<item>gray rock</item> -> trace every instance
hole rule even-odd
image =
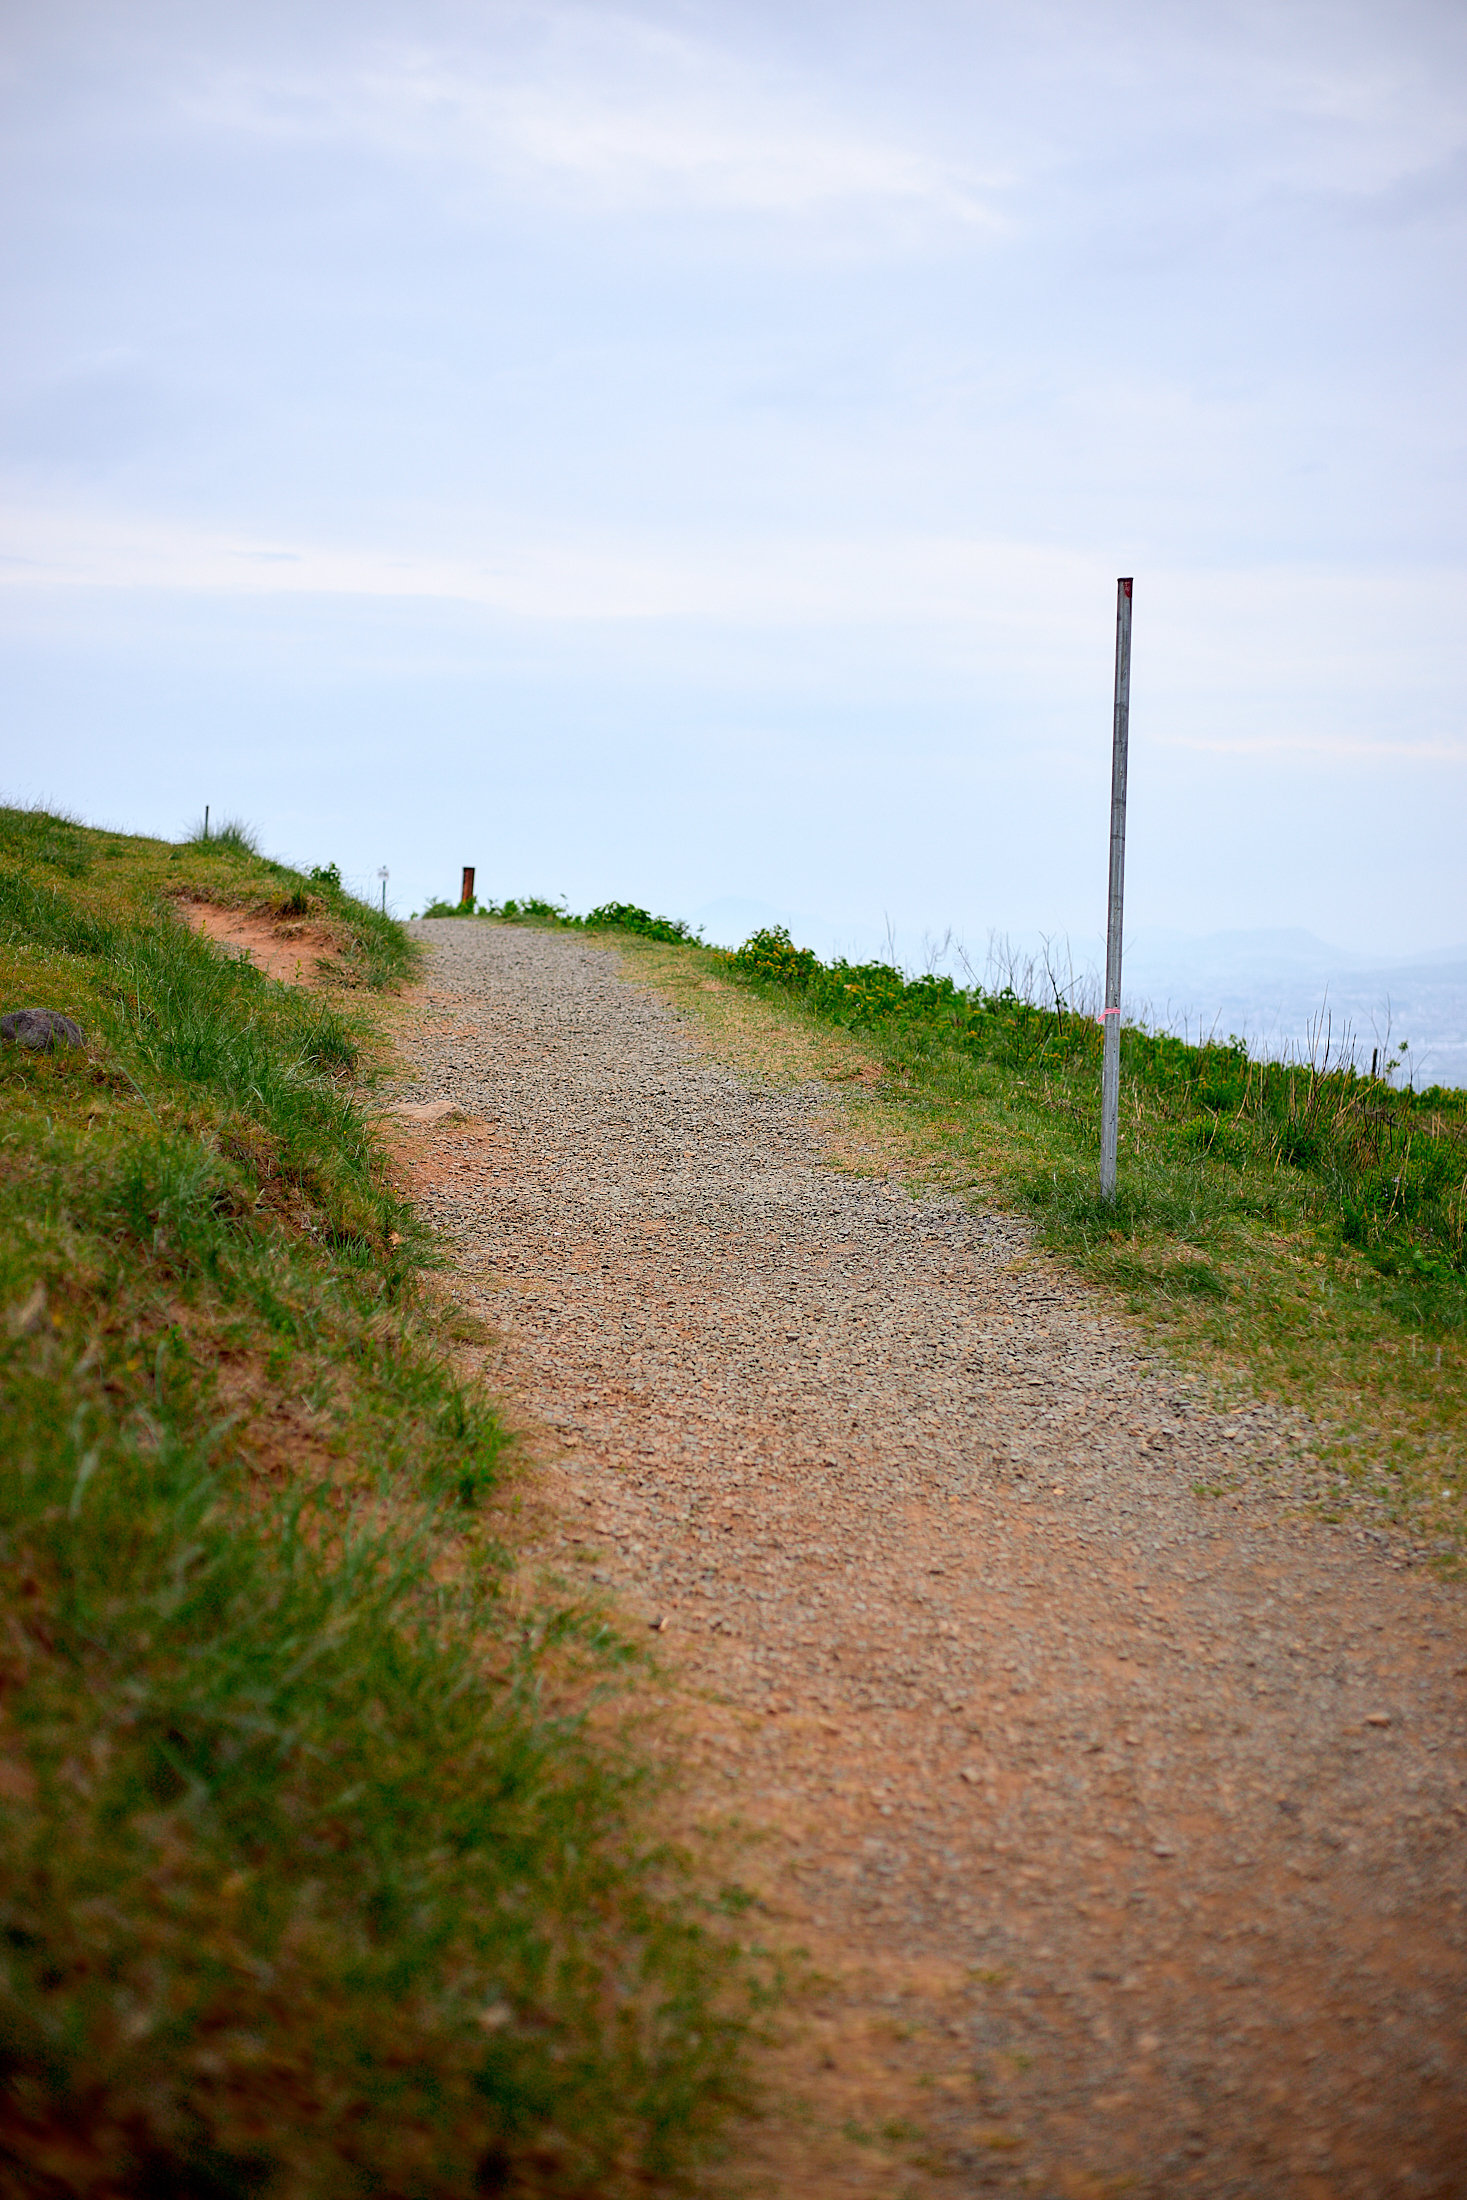
[[[27,1008],[0,1015],[0,1038],[37,1051],[53,1050],[62,1046],[81,1047],[85,1042],[83,1030],[75,1020],[57,1011],[44,1008]]]

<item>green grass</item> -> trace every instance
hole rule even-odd
[[[697,2156],[746,2085],[742,2050],[755,1978],[719,1908],[659,1835],[656,1785],[609,1699],[634,1654],[592,1615],[523,1609],[503,1546],[505,1435],[486,1400],[455,1373],[443,1316],[422,1281],[434,1250],[394,1188],[366,1105],[382,1035],[370,1001],[412,966],[412,945],[338,888],[265,862],[242,835],[171,849],[28,813],[0,812],[0,982],[5,1004],[58,1006],[83,1023],[85,1051],[0,1054],[0,1367],[7,1438],[0,1473],[0,1570],[10,1622],[0,1653],[0,2157],[16,2190],[100,2194],[616,2193],[647,2190]],[[298,895],[337,941],[339,982],[326,996],[287,989],[217,951],[177,920],[180,894],[291,916]]]

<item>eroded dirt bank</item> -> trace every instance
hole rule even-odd
[[[563,935],[438,922],[409,1102],[454,1101],[463,1116],[408,1133],[423,1203],[459,1249],[458,1287],[499,1336],[489,1375],[561,1441],[542,1558],[572,1579],[602,1582],[645,1620],[658,1620],[703,1801],[770,1829],[763,1862],[777,1933],[808,1946],[828,1983],[800,2009],[782,2077],[809,2108],[753,2134],[728,2177],[781,2194],[962,2192],[1356,2196],[1467,2194],[1467,1640],[1460,1593],[1410,1573],[1363,1530],[1316,1525],[1293,1510],[1295,1433],[1269,1410],[1218,1418],[1088,1292],[1027,1259],[1023,1226],[821,1166],[823,1093],[754,1090],[698,1052],[697,1033],[616,975],[616,958]]]

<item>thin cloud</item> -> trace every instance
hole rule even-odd
[[[24,504],[11,497],[0,525],[0,589],[26,585],[254,596],[262,593],[440,600],[536,620],[692,620],[735,625],[840,624],[874,619],[975,628],[1004,653],[1046,636],[1062,651],[1061,630],[1094,593],[1093,564],[1071,553],[1028,545],[906,532],[857,537],[639,535],[629,530],[568,529],[552,534],[509,521],[485,530],[482,550],[450,556],[354,544],[251,542],[224,531],[97,507]],[[27,548],[35,564],[3,574],[9,542]]]
[[[511,620],[593,625],[682,622],[751,632],[886,627],[927,632],[929,652],[1030,680],[1038,691],[1104,683],[1112,577],[1098,556],[1056,546],[913,531],[842,535],[673,535],[582,527],[550,532],[508,517],[483,529],[479,548],[451,556],[382,545],[248,540],[221,530],[97,507],[33,507],[8,499],[0,529],[0,592],[16,603],[40,589],[95,589],[247,599],[266,596],[459,605]],[[1458,764],[1467,761],[1467,740],[1459,730],[1461,573],[1288,572],[1223,574],[1171,570],[1145,575],[1138,584],[1137,726],[1152,747],[1231,756],[1303,755]],[[1239,607],[1252,605],[1247,652],[1238,654]]]
[[[877,206],[995,230],[1005,225],[1000,201],[1014,179],[998,171],[983,174],[842,116],[800,87],[711,46],[671,38],[635,21],[552,17],[550,35],[530,54],[485,44],[469,51],[429,39],[365,46],[322,69],[215,67],[176,87],[175,111],[195,129],[294,143],[354,144],[479,184],[603,212],[719,211],[806,217]]]

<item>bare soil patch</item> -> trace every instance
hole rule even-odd
[[[434,952],[407,1103],[451,1102],[461,1114],[404,1134],[421,1201],[457,1249],[456,1291],[495,1333],[482,1366],[541,1437],[547,1472],[532,1552],[551,1591],[605,1597],[656,1637],[666,1683],[656,1711],[689,1764],[688,1810],[747,1825],[768,1937],[808,1953],[811,1974],[786,2027],[775,2108],[741,2139],[720,2188],[774,2194],[1298,2195],[1307,2200],[1467,2194],[1467,1641],[1461,1591],[1423,1576],[1369,1526],[1314,1518],[1307,1429],[1270,1406],[1218,1414],[1100,1298],[1036,1255],[1020,1222],[828,1165],[840,1118],[830,1088],[751,1082],[708,1060],[708,1034],[617,979],[615,957],[564,935],[452,923],[420,927]]]
[[[323,977],[322,964],[331,965],[339,944],[329,928],[306,919],[268,918],[254,912],[193,900],[179,902],[180,911],[191,928],[252,963],[270,978],[308,988],[321,984]]]

